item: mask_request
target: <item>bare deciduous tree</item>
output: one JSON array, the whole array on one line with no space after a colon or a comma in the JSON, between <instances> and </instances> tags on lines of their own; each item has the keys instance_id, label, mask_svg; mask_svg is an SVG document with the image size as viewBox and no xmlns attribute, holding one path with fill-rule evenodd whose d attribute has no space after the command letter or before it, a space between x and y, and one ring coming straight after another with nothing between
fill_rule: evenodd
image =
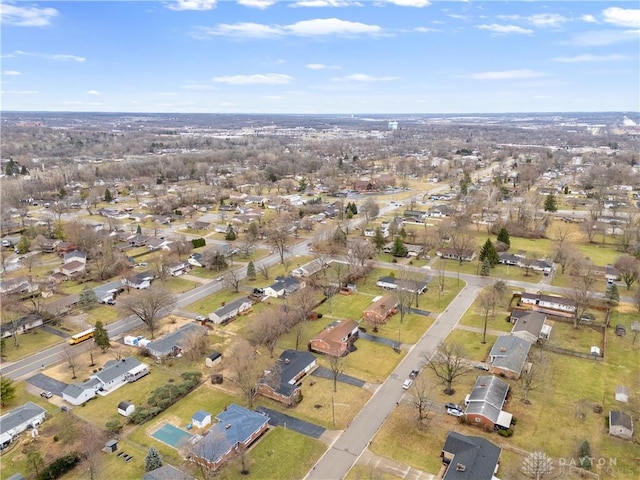
<instances>
[{"instance_id":1,"label":"bare deciduous tree","mask_svg":"<svg viewBox=\"0 0 640 480\"><path fill-rule=\"evenodd\" d=\"M226 363L231 372L231 377L236 383L242 392L249 408L253 407L254 398L257 393L258 383L265 371L269 366L265 360L254 348L248 341L238 337L231 349L227 357Z\"/></svg>"},{"instance_id":2,"label":"bare deciduous tree","mask_svg":"<svg viewBox=\"0 0 640 480\"><path fill-rule=\"evenodd\" d=\"M629 255L623 255L615 262L614 266L618 271L628 290L630 290L631 286L635 283L639 276L640 262L636 257Z\"/></svg>"},{"instance_id":3,"label":"bare deciduous tree","mask_svg":"<svg viewBox=\"0 0 640 480\"><path fill-rule=\"evenodd\" d=\"M337 393L337 382L339 377L343 372L345 368L345 357L341 356L330 356L328 359L330 371L332 376L333 386L333 391Z\"/></svg>"},{"instance_id":4,"label":"bare deciduous tree","mask_svg":"<svg viewBox=\"0 0 640 480\"><path fill-rule=\"evenodd\" d=\"M522 400L524 404L530 404L529 396L529 392L536 389L545 381L546 377L545 373L547 362L542 350L540 349L530 351L527 359L527 363L520 376L519 380L523 395Z\"/></svg>"},{"instance_id":5,"label":"bare deciduous tree","mask_svg":"<svg viewBox=\"0 0 640 480\"><path fill-rule=\"evenodd\" d=\"M469 373L471 370L468 366L464 348L460 344L454 343L447 343L442 345L438 351L431 357L424 351L422 355L424 366L432 370L437 377L442 381L445 386L444 392L448 395L452 395L456 392L453 388L453 384L456 379Z\"/></svg>"},{"instance_id":6,"label":"bare deciduous tree","mask_svg":"<svg viewBox=\"0 0 640 480\"><path fill-rule=\"evenodd\" d=\"M79 354L80 352L75 348L72 345L66 344L63 349L64 358L68 365L68 367L72 372L72 380L77 378L76 372L77 366L78 368Z\"/></svg>"},{"instance_id":7,"label":"bare deciduous tree","mask_svg":"<svg viewBox=\"0 0 640 480\"><path fill-rule=\"evenodd\" d=\"M429 409L431 402L429 398L429 394L431 390L431 387L423 376L419 376L414 382L411 388L411 401L416 410L418 429L421 430L425 427L425 420L428 420L429 414Z\"/></svg>"},{"instance_id":8,"label":"bare deciduous tree","mask_svg":"<svg viewBox=\"0 0 640 480\"><path fill-rule=\"evenodd\" d=\"M167 313L175 307L176 299L175 294L168 288L152 286L153 287L141 290L124 299L120 300L119 307L124 314L132 314L136 316L147 325L153 339L157 324L159 319L163 313Z\"/></svg>"},{"instance_id":9,"label":"bare deciduous tree","mask_svg":"<svg viewBox=\"0 0 640 480\"><path fill-rule=\"evenodd\" d=\"M271 358L273 358L275 348L280 337L284 332L284 318L285 314L277 308L271 308L255 314L248 331L248 339L254 345L263 345L269 352Z\"/></svg>"},{"instance_id":10,"label":"bare deciduous tree","mask_svg":"<svg viewBox=\"0 0 640 480\"><path fill-rule=\"evenodd\" d=\"M235 293L239 292L239 288L241 279L237 270L230 270L224 277L224 283L226 287L232 288Z\"/></svg>"},{"instance_id":11,"label":"bare deciduous tree","mask_svg":"<svg viewBox=\"0 0 640 480\"><path fill-rule=\"evenodd\" d=\"M267 240L274 248L280 257L280 261L283 265L285 261L284 255L290 243L292 234L291 231L293 225L291 217L288 215L283 215L274 221L275 224L270 227L267 231Z\"/></svg>"}]
</instances>

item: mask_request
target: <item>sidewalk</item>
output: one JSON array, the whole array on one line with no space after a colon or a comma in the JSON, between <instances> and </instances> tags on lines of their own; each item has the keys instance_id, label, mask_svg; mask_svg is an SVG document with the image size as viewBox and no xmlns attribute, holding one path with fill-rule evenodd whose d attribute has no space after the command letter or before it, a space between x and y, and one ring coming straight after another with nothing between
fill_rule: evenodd
<instances>
[{"instance_id":1,"label":"sidewalk","mask_svg":"<svg viewBox=\"0 0 640 480\"><path fill-rule=\"evenodd\" d=\"M455 329L458 329L473 332L482 334L483 332L483 328L463 325L458 324ZM496 336L500 336L507 335L510 333L508 332L490 329L487 329L486 333L490 335Z\"/></svg>"},{"instance_id":2,"label":"sidewalk","mask_svg":"<svg viewBox=\"0 0 640 480\"><path fill-rule=\"evenodd\" d=\"M374 471L388 474L400 478L408 480L432 480L436 478L436 476L432 474L418 470L410 466L399 463L387 458L375 454L366 448L358 460L357 464L370 467ZM373 474L371 478L376 478Z\"/></svg>"}]
</instances>

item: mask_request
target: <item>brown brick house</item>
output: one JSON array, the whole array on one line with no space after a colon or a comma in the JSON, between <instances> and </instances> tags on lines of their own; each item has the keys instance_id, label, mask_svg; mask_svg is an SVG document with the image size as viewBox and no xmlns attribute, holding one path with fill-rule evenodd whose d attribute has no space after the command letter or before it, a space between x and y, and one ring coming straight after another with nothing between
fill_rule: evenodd
<instances>
[{"instance_id":1,"label":"brown brick house","mask_svg":"<svg viewBox=\"0 0 640 480\"><path fill-rule=\"evenodd\" d=\"M337 357L347 355L358 337L358 323L353 320L341 320L330 324L310 341L309 346L309 350Z\"/></svg>"}]
</instances>

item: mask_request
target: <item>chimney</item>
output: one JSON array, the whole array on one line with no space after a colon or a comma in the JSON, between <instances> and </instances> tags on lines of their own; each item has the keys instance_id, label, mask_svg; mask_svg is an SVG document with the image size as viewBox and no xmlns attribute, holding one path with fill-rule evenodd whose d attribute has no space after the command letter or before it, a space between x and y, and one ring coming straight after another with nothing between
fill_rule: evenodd
<instances>
[{"instance_id":1,"label":"chimney","mask_svg":"<svg viewBox=\"0 0 640 480\"><path fill-rule=\"evenodd\" d=\"M287 365L291 364L290 363L290 360L287 358L284 359L284 364Z\"/></svg>"}]
</instances>

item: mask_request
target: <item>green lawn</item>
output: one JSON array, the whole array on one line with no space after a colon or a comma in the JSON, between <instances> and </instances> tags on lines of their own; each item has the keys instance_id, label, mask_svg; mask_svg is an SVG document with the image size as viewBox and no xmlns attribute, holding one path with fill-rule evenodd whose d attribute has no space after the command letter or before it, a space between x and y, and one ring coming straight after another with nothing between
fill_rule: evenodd
<instances>
[{"instance_id":1,"label":"green lawn","mask_svg":"<svg viewBox=\"0 0 640 480\"><path fill-rule=\"evenodd\" d=\"M487 320L487 329L492 330L499 330L507 333L511 331L514 325L507 321L509 314L506 309L498 307L494 316L490 311ZM478 328L484 328L484 312L481 311L477 299L469 310L468 309L460 320L460 324Z\"/></svg>"},{"instance_id":2,"label":"green lawn","mask_svg":"<svg viewBox=\"0 0 640 480\"><path fill-rule=\"evenodd\" d=\"M553 322L553 328L550 337L546 342L550 345L575 351L589 354L591 346L598 346L602 351L603 345L603 334L601 329L596 328L592 328L587 325L581 325L578 329L574 329L572 324L559 321Z\"/></svg>"},{"instance_id":3,"label":"green lawn","mask_svg":"<svg viewBox=\"0 0 640 480\"><path fill-rule=\"evenodd\" d=\"M456 343L462 345L465 351L465 357L472 361L485 361L489 352L497 337L489 334L486 335L486 343L482 345L482 333L477 333L459 329L455 329L447 338L446 341Z\"/></svg>"},{"instance_id":4,"label":"green lawn","mask_svg":"<svg viewBox=\"0 0 640 480\"><path fill-rule=\"evenodd\" d=\"M2 362L12 362L31 355L52 346L65 341L63 338L40 329L35 329L28 333L17 335L19 347L15 349L13 337L4 339L4 347L2 350Z\"/></svg>"},{"instance_id":5,"label":"green lawn","mask_svg":"<svg viewBox=\"0 0 640 480\"><path fill-rule=\"evenodd\" d=\"M434 276L429 285L429 288L425 294L421 295L419 301L420 308L432 312L432 316L442 312L460 292L467 283L462 280L458 281L454 278L444 277L444 289L440 291L437 271L432 270L431 272Z\"/></svg>"},{"instance_id":6,"label":"green lawn","mask_svg":"<svg viewBox=\"0 0 640 480\"><path fill-rule=\"evenodd\" d=\"M623 254L617 250L615 246L604 244L606 245L590 244L586 244L581 244L577 245L578 250L591 260L594 265L605 266L608 264L615 264L616 260Z\"/></svg>"}]
</instances>

